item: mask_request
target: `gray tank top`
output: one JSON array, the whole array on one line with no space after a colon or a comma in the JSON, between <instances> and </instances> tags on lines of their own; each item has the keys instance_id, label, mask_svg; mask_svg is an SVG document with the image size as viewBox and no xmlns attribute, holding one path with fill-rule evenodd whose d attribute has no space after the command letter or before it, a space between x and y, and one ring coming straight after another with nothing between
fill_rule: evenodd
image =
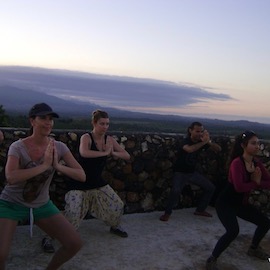
<instances>
[{"instance_id":1,"label":"gray tank top","mask_svg":"<svg viewBox=\"0 0 270 270\"><path fill-rule=\"evenodd\" d=\"M36 176L23 182L11 185L7 184L0 195L0 199L19 204L23 205L30 208L37 208L45 204L49 201L49 187L53 177L55 171L52 166L51 168ZM33 162L30 157L27 149L25 145L21 139L11 144L8 152L8 156L16 156L19 160L19 165L21 169L31 168L37 166L43 162L43 157L38 161ZM68 147L63 143L55 140L55 144L57 149L59 160L69 151Z\"/></svg>"}]
</instances>

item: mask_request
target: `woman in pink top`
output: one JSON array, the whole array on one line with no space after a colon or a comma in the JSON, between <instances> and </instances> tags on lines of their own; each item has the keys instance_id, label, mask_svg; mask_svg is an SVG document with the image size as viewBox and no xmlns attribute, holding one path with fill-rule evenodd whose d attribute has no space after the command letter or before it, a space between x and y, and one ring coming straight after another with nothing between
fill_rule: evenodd
<instances>
[{"instance_id":1,"label":"woman in pink top","mask_svg":"<svg viewBox=\"0 0 270 270\"><path fill-rule=\"evenodd\" d=\"M218 198L216 204L216 210L219 218L226 230L225 234L219 239L211 255L206 262L206 270L217 270L217 259L225 249L227 249L231 243L237 236L239 232L239 225L237 219L239 217L247 221L257 225L252 241L247 253L249 256L253 256L265 260L269 258L269 256L259 245L261 241L268 231L270 227L270 220L259 210L251 205L248 204L248 197L250 192L255 189L270 189L270 174L256 156L258 153L260 145L258 137L253 131L246 131L237 137L231 154L228 183Z\"/></svg>"}]
</instances>

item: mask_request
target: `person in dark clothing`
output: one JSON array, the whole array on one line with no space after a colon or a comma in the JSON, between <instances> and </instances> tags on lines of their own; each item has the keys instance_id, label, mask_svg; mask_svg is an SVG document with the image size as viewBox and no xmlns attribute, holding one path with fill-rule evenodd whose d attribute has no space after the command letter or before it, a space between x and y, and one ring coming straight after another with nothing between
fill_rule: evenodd
<instances>
[{"instance_id":1,"label":"person in dark clothing","mask_svg":"<svg viewBox=\"0 0 270 270\"><path fill-rule=\"evenodd\" d=\"M91 133L85 133L81 138L79 150L79 162L82 166L86 174L86 182L82 185L78 185L74 180L73 183L72 190L67 193L65 198L66 204L65 211L65 215L77 229L78 228L80 221L84 218L88 211L97 218L102 220L110 226L110 232L122 237L126 237L129 235L121 228L120 223L124 205L121 199L102 176L102 172L105 166L107 157L111 156L117 159L120 158L126 160L130 159L129 153L119 145L117 141L111 136L105 135L109 127L109 117L107 113L100 110L95 110L92 115L92 121L93 129Z\"/></svg>"},{"instance_id":2,"label":"person in dark clothing","mask_svg":"<svg viewBox=\"0 0 270 270\"><path fill-rule=\"evenodd\" d=\"M246 131L236 137L234 146L232 150L229 172L228 181L227 185L220 194L216 202L216 210L219 218L226 230L225 234L219 239L211 255L207 260L206 265L206 270L218 270L217 263L217 259L229 246L239 233L239 225L237 219L239 217L256 225L257 225L252 241L247 253L248 255L262 259L268 259L269 256L259 245L261 241L268 231L270 227L270 220L259 210L248 203L248 196L251 190L259 188L270 189L270 174L256 156L258 153L260 146L258 136L252 131Z\"/></svg>"},{"instance_id":3,"label":"person in dark clothing","mask_svg":"<svg viewBox=\"0 0 270 270\"><path fill-rule=\"evenodd\" d=\"M198 156L200 152L209 148L217 152L221 150L221 148L218 144L214 143L210 140L210 136L207 130L204 130L203 125L199 122L193 122L188 128L188 135L183 141L177 155L177 159L174 168L173 185L169 197L165 212L160 218L161 221L168 221L172 212L173 207L177 204L180 195L185 185L191 183L197 185L203 189L203 194L201 199L194 213L193 214L208 217L213 216L205 210L207 207L211 199L215 189L215 186L206 178L198 172L196 170Z\"/></svg>"},{"instance_id":4,"label":"person in dark clothing","mask_svg":"<svg viewBox=\"0 0 270 270\"><path fill-rule=\"evenodd\" d=\"M112 157L116 159L120 158L124 160L129 160L130 156L128 152L118 144L118 143L112 136L106 135L106 133L109 127L109 117L106 111L97 110L92 113L92 122L93 128L92 132L83 134L80 139L79 154L79 161L86 174L86 182L79 184L71 180L68 187L69 191L66 193L65 198L66 205L65 206L64 215L76 229L78 229L82 220L84 219L88 212L93 216L103 221L110 226L110 232L121 237L128 237L128 233L121 227L121 220L124 210L124 204L122 200L102 176L102 173L105 166L107 157ZM45 237L43 240L43 250L49 253L54 251L51 239Z\"/></svg>"}]
</instances>

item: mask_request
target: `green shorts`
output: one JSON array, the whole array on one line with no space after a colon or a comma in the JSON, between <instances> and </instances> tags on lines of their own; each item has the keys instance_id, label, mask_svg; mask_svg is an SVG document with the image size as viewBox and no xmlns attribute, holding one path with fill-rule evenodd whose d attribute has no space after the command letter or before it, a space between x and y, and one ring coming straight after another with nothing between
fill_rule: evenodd
<instances>
[{"instance_id":1,"label":"green shorts","mask_svg":"<svg viewBox=\"0 0 270 270\"><path fill-rule=\"evenodd\" d=\"M30 208L22 205L0 199L0 218L5 218L14 220L19 221L21 221L29 219L30 215ZM34 221L38 221L38 220L43 218L47 218L53 215L60 213L60 210L55 206L51 200L49 200L46 204L40 207L36 208L32 208Z\"/></svg>"}]
</instances>

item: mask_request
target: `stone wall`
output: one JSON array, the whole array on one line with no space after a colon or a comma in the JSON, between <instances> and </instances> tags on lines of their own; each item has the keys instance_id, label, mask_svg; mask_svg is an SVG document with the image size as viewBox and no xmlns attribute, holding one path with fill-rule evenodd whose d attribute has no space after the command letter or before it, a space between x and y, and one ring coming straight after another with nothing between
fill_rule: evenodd
<instances>
[{"instance_id":1,"label":"stone wall","mask_svg":"<svg viewBox=\"0 0 270 270\"><path fill-rule=\"evenodd\" d=\"M144 212L156 210L163 210L171 187L171 181L173 173L172 167L176 157L176 153L183 138L183 135L169 134L131 133L109 133L131 154L131 161L116 160L109 157L104 172L104 177L117 192L125 203L125 213ZM202 153L199 161L198 170L212 181L216 187L216 191L210 204L214 205L216 197L223 187L227 180L227 171L226 164L228 155L233 139L228 137L222 137L220 136L211 138L222 147L222 152L217 154L209 150ZM27 130L23 129L2 129L5 136L5 140L0 149L0 192L5 184L3 167L5 163L7 150L10 144L17 139L27 136ZM53 179L50 189L51 198L61 210L64 206L64 196L66 192L66 181L69 181L64 176L56 173ZM64 141L77 159L78 152L79 138L85 131L71 131L55 130L53 134L57 140ZM194 207L201 194L201 190L196 186L185 186L176 208ZM250 197L250 203L254 204L266 212L270 212L270 192L257 190L252 193ZM261 146L260 157L266 166L270 171L270 157L269 159L270 146L270 142L264 142Z\"/></svg>"}]
</instances>

